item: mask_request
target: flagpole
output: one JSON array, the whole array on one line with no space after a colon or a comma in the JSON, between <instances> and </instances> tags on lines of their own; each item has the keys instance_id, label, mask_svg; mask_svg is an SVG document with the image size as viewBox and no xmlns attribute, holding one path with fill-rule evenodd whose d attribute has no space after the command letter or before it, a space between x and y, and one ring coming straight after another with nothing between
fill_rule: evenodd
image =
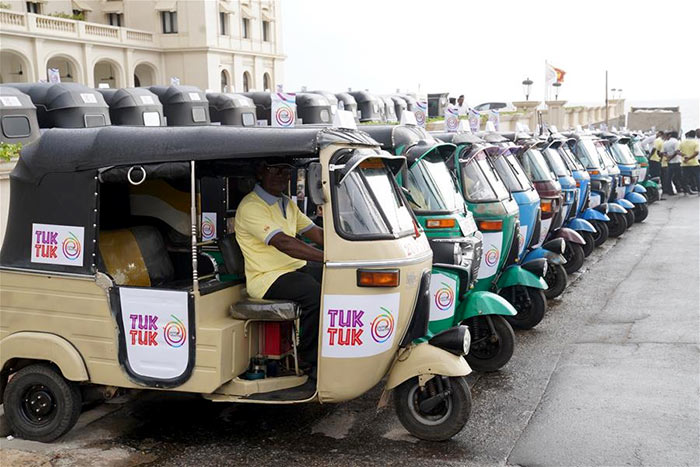
<instances>
[{"instance_id":1,"label":"flagpole","mask_svg":"<svg viewBox=\"0 0 700 467\"><path fill-rule=\"evenodd\" d=\"M608 70L606 70L605 73L605 107L606 105L605 111L606 127L609 127L609 110L608 89Z\"/></svg>"},{"instance_id":2,"label":"flagpole","mask_svg":"<svg viewBox=\"0 0 700 467\"><path fill-rule=\"evenodd\" d=\"M548 63L546 59L545 62L545 67L544 86L544 94L543 98L545 102L545 106L546 105L546 101L548 101L548 88L547 79L548 67Z\"/></svg>"}]
</instances>

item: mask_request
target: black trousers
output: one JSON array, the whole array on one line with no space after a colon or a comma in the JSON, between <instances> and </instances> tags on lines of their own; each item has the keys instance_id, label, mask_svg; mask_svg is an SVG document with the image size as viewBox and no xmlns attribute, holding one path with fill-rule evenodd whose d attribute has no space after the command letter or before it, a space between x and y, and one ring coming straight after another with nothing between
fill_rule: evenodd
<instances>
[{"instance_id":1,"label":"black trousers","mask_svg":"<svg viewBox=\"0 0 700 467\"><path fill-rule=\"evenodd\" d=\"M688 191L685 181L682 175L681 167L680 163L669 163L668 167L669 169L669 175L668 177L675 187L677 193L683 192L687 193Z\"/></svg>"},{"instance_id":2,"label":"black trousers","mask_svg":"<svg viewBox=\"0 0 700 467\"><path fill-rule=\"evenodd\" d=\"M657 177L661 177L661 163L658 161L654 161L650 160L649 163L649 177L652 178Z\"/></svg>"},{"instance_id":3,"label":"black trousers","mask_svg":"<svg viewBox=\"0 0 700 467\"><path fill-rule=\"evenodd\" d=\"M320 313L321 287L323 268L322 264L309 262L307 265L293 272L287 273L279 277L270 287L264 296L264 299L291 300L299 303L302 309L300 321L300 342L298 347L300 360L315 366L317 362L318 336Z\"/></svg>"},{"instance_id":4,"label":"black trousers","mask_svg":"<svg viewBox=\"0 0 700 467\"><path fill-rule=\"evenodd\" d=\"M664 194L673 195L673 191L671 181L670 175L670 171L669 166L665 167L661 166L661 177L662 187Z\"/></svg>"},{"instance_id":5,"label":"black trousers","mask_svg":"<svg viewBox=\"0 0 700 467\"><path fill-rule=\"evenodd\" d=\"M700 166L687 166L682 168L683 175L685 179L686 186L690 187L690 189L697 191L700 189Z\"/></svg>"}]
</instances>

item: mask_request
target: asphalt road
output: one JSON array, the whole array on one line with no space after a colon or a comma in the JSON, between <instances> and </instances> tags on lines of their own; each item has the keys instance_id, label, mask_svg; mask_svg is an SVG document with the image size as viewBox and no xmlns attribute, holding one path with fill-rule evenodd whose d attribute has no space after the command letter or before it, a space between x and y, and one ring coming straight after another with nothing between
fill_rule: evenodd
<instances>
[{"instance_id":1,"label":"asphalt road","mask_svg":"<svg viewBox=\"0 0 700 467\"><path fill-rule=\"evenodd\" d=\"M700 335L700 198L675 197L651 206L649 219L594 252L560 299L552 300L545 320L533 331L518 332L516 353L508 366L498 373L470 375L474 408L468 425L457 437L446 443L428 443L413 438L401 427L392 409L375 410L381 387L358 399L341 405L265 406L214 404L194 397L148 392L130 395L85 410L76 428L59 441L49 445L14 439L0 440L0 465L136 465L144 463L155 465L306 465L410 464L419 465L627 465L661 466L700 465Z\"/></svg>"}]
</instances>

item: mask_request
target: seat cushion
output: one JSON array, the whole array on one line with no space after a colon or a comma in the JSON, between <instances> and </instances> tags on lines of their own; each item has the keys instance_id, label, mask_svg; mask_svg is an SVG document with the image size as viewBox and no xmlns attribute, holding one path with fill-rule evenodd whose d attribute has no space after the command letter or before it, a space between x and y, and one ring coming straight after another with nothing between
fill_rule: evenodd
<instances>
[{"instance_id":1,"label":"seat cushion","mask_svg":"<svg viewBox=\"0 0 700 467\"><path fill-rule=\"evenodd\" d=\"M265 321L288 321L298 319L301 313L301 309L297 302L281 300L270 300L246 298L232 305L230 309L231 317L235 319Z\"/></svg>"}]
</instances>

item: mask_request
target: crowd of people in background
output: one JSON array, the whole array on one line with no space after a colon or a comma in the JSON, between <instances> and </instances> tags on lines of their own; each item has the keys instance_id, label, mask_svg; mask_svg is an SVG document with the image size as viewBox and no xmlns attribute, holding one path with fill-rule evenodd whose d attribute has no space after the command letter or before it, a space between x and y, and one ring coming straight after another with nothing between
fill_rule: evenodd
<instances>
[{"instance_id":1,"label":"crowd of people in background","mask_svg":"<svg viewBox=\"0 0 700 467\"><path fill-rule=\"evenodd\" d=\"M670 196L682 193L688 195L700 193L700 162L699 158L700 148L700 128L686 132L683 139L679 141L679 134L675 131L666 132L658 131L655 136L649 137L642 143L650 153L649 164L650 177L660 177L664 194Z\"/></svg>"}]
</instances>

